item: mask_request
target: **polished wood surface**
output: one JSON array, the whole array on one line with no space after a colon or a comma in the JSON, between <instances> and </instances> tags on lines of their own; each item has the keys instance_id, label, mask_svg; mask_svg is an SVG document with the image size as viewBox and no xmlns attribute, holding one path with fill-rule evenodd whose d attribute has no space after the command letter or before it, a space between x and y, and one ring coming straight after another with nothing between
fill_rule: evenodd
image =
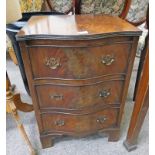
<instances>
[{"instance_id":1,"label":"polished wood surface","mask_svg":"<svg viewBox=\"0 0 155 155\"><path fill-rule=\"evenodd\" d=\"M114 41L109 44L111 45L104 45L103 42L105 40L101 40L96 43L89 46L85 45L82 45L85 47L70 47L62 48L64 47L57 48L51 47L47 45L47 46L40 47L39 45L34 48L33 46L29 48L28 52L31 60L32 70L35 79L41 78L45 79L52 78L57 78L76 79L80 79L96 77L103 75L103 73L110 74L121 74L126 73L131 46L131 41L122 41L118 42L113 40ZM70 46L74 46L76 45L72 45L70 42Z\"/></svg>"},{"instance_id":2,"label":"polished wood surface","mask_svg":"<svg viewBox=\"0 0 155 155\"><path fill-rule=\"evenodd\" d=\"M131 2L133 1L129 0L125 0L124 2L124 6L122 10L118 16L121 18L126 20L130 23L135 26L138 26L144 23L145 23L146 19L145 15L142 19L140 19L137 21L136 22L130 21L126 19L127 16L129 12L130 6L131 8ZM81 11L81 2L82 4L81 0L73 0L73 1L72 5L73 4L71 8L65 12L62 13L66 14L70 14L69 13L78 15L81 14L82 14ZM53 6L50 0L44 0L43 4L42 5L42 9L40 9L44 12L45 11L57 11L53 9ZM105 13L108 14L108 13L109 12ZM88 13L91 14L93 13ZM104 13L99 13L102 14Z\"/></svg>"},{"instance_id":3,"label":"polished wood surface","mask_svg":"<svg viewBox=\"0 0 155 155\"><path fill-rule=\"evenodd\" d=\"M103 16L93 16L85 15L83 16L56 16L38 17L30 19L29 23L21 30L17 36L18 41L19 41L27 77L33 102L43 148L49 147L53 145L52 140L58 136L66 135L77 136L83 136L98 132L103 132L109 135L109 141L116 141L119 139L120 125L132 70L138 40L141 33L138 29L117 17ZM37 25L42 25L42 29L34 27ZM79 31L81 31L88 34L78 34ZM76 24L71 20L76 18ZM45 21L48 21L52 25L48 25Z\"/></svg>"},{"instance_id":4,"label":"polished wood surface","mask_svg":"<svg viewBox=\"0 0 155 155\"><path fill-rule=\"evenodd\" d=\"M94 84L92 83L88 85L84 85L80 87L71 85L67 86L63 86L61 85L59 86L51 84L47 84L41 85L36 87L37 94L39 99L39 104L41 109L50 109L48 108L54 109L58 108L63 109L71 109L73 110L85 108L90 108L96 106L107 106L113 104L120 104L121 96L123 88L124 82L125 81L119 80L111 80L113 81L108 81Z\"/></svg>"},{"instance_id":5,"label":"polished wood surface","mask_svg":"<svg viewBox=\"0 0 155 155\"><path fill-rule=\"evenodd\" d=\"M104 110L96 112L97 113L83 114L78 115L60 114L49 114L51 113L42 114L42 118L43 122L44 133L49 133L53 131L54 131L57 133L62 133L70 135L76 134L74 135L80 136L81 134L85 134L91 132L96 132L99 130L107 128L110 128L116 125L118 112L117 109L104 109Z\"/></svg>"},{"instance_id":6,"label":"polished wood surface","mask_svg":"<svg viewBox=\"0 0 155 155\"><path fill-rule=\"evenodd\" d=\"M129 32L133 35L137 35L141 33L137 28L121 19L119 17L115 17L106 15L76 15L78 16L70 15L56 15L54 16L35 16L30 19L27 24L18 34L17 38L25 37L31 35L37 35L44 37L41 35L46 35L46 37L50 35L63 36L65 37L69 35L70 36L74 35L78 37L80 36L78 35L84 36L101 34L104 35L117 33L115 34L125 34Z\"/></svg>"},{"instance_id":7,"label":"polished wood surface","mask_svg":"<svg viewBox=\"0 0 155 155\"><path fill-rule=\"evenodd\" d=\"M140 133L141 129L142 126L146 115L149 107L149 32L145 40L145 45L143 50L142 57L140 61L140 63L138 71L138 75L136 81L136 86L134 94L135 103L131 118L129 127L126 139L124 142L124 145L128 151L131 151L137 148L137 143L138 137ZM149 31L149 8L147 11L147 20L146 24Z\"/></svg>"},{"instance_id":8,"label":"polished wood surface","mask_svg":"<svg viewBox=\"0 0 155 155\"><path fill-rule=\"evenodd\" d=\"M131 151L137 148L137 140L142 126L146 115L148 110L149 104L149 69L149 54L148 49L147 47L145 62L144 60L144 65L142 71L140 80L138 85L138 89L136 94L135 103L132 115L130 122L130 123L127 136L125 142L124 140L124 145L128 151Z\"/></svg>"}]
</instances>

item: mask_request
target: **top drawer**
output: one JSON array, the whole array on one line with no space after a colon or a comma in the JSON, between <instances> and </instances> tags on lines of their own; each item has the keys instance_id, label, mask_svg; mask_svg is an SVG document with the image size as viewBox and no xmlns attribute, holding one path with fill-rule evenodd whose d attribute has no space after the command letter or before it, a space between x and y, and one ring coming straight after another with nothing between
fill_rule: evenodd
<instances>
[{"instance_id":1,"label":"top drawer","mask_svg":"<svg viewBox=\"0 0 155 155\"><path fill-rule=\"evenodd\" d=\"M127 68L131 44L123 43L124 44L118 43L117 44L107 45L95 47L57 47L41 46L29 47L28 50L32 70L33 78L36 79L48 79L46 78L55 79L55 78L62 79L80 79L91 78L109 74L116 74L125 73Z\"/></svg>"}]
</instances>

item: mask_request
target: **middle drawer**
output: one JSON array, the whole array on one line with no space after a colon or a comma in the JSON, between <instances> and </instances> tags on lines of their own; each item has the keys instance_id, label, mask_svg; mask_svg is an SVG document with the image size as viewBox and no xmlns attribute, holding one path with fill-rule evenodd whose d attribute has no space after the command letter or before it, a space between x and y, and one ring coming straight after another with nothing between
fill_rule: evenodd
<instances>
[{"instance_id":1,"label":"middle drawer","mask_svg":"<svg viewBox=\"0 0 155 155\"><path fill-rule=\"evenodd\" d=\"M95 105L102 104L120 104L121 96L123 88L123 85L124 81L119 80L115 80L113 81L108 81L94 84L90 85L78 86L70 86L56 85L48 84L40 85L36 86L36 91L38 96L39 104L40 108L43 109L50 108L57 109L75 109L88 108Z\"/></svg>"}]
</instances>

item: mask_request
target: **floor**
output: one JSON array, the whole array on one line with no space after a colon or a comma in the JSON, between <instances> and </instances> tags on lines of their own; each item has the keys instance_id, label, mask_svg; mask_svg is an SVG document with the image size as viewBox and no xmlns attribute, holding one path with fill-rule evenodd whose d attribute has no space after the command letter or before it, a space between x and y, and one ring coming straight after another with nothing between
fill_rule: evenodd
<instances>
[{"instance_id":1,"label":"floor","mask_svg":"<svg viewBox=\"0 0 155 155\"><path fill-rule=\"evenodd\" d=\"M132 99L133 92L134 88L134 83L137 69L138 59L136 59L131 80L126 104L123 118L121 126L121 136L119 142L107 142L107 138L103 135L93 135L86 138L81 138L77 139L64 137L55 141L55 146L47 149L41 149L41 145L39 139L39 135L35 117L34 112L27 113L19 112L20 116L30 140L36 151L38 155L129 155L149 155L149 134L148 113L145 119L138 141L138 147L136 150L129 153L126 150L123 145L123 142L125 139L133 106ZM25 144L18 131L15 123L10 114L7 114L6 119L6 134L7 132L6 138L7 140L6 145L7 151L7 155L29 155L28 147ZM14 65L10 59L7 59L7 71L12 83L16 85L16 91L21 93L22 98L23 102L32 103L31 99L26 92L24 88L18 66Z\"/></svg>"}]
</instances>

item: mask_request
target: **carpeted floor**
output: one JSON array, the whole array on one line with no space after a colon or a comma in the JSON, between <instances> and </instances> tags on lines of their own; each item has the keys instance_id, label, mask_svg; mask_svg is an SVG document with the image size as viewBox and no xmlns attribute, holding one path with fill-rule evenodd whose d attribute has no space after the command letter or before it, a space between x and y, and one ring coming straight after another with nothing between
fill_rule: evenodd
<instances>
[{"instance_id":1,"label":"carpeted floor","mask_svg":"<svg viewBox=\"0 0 155 155\"><path fill-rule=\"evenodd\" d=\"M132 99L133 92L134 88L134 83L136 74L138 59L136 59L133 72L129 90L123 118L122 123L120 140L117 142L107 142L107 138L102 135L93 135L85 138L81 138L77 139L64 137L55 141L55 145L53 147L46 149L41 149L41 145L39 139L39 135L35 117L34 112L27 113L19 112L20 116L30 140L36 151L38 155L149 155L149 136L148 132L149 130L148 117L148 113L144 122L138 141L138 147L136 150L129 153L126 150L123 145L123 141L124 141L126 136L130 118L133 106ZM6 145L7 151L7 155L29 155L29 151L16 127L16 125L10 114L7 114L6 119L6 134L7 132L6 138L7 140ZM18 66L14 65L8 58L7 63L7 70L12 83L17 85L15 86L17 87L16 91L21 93L22 98L23 102L32 103L31 98L27 94L24 88Z\"/></svg>"}]
</instances>

